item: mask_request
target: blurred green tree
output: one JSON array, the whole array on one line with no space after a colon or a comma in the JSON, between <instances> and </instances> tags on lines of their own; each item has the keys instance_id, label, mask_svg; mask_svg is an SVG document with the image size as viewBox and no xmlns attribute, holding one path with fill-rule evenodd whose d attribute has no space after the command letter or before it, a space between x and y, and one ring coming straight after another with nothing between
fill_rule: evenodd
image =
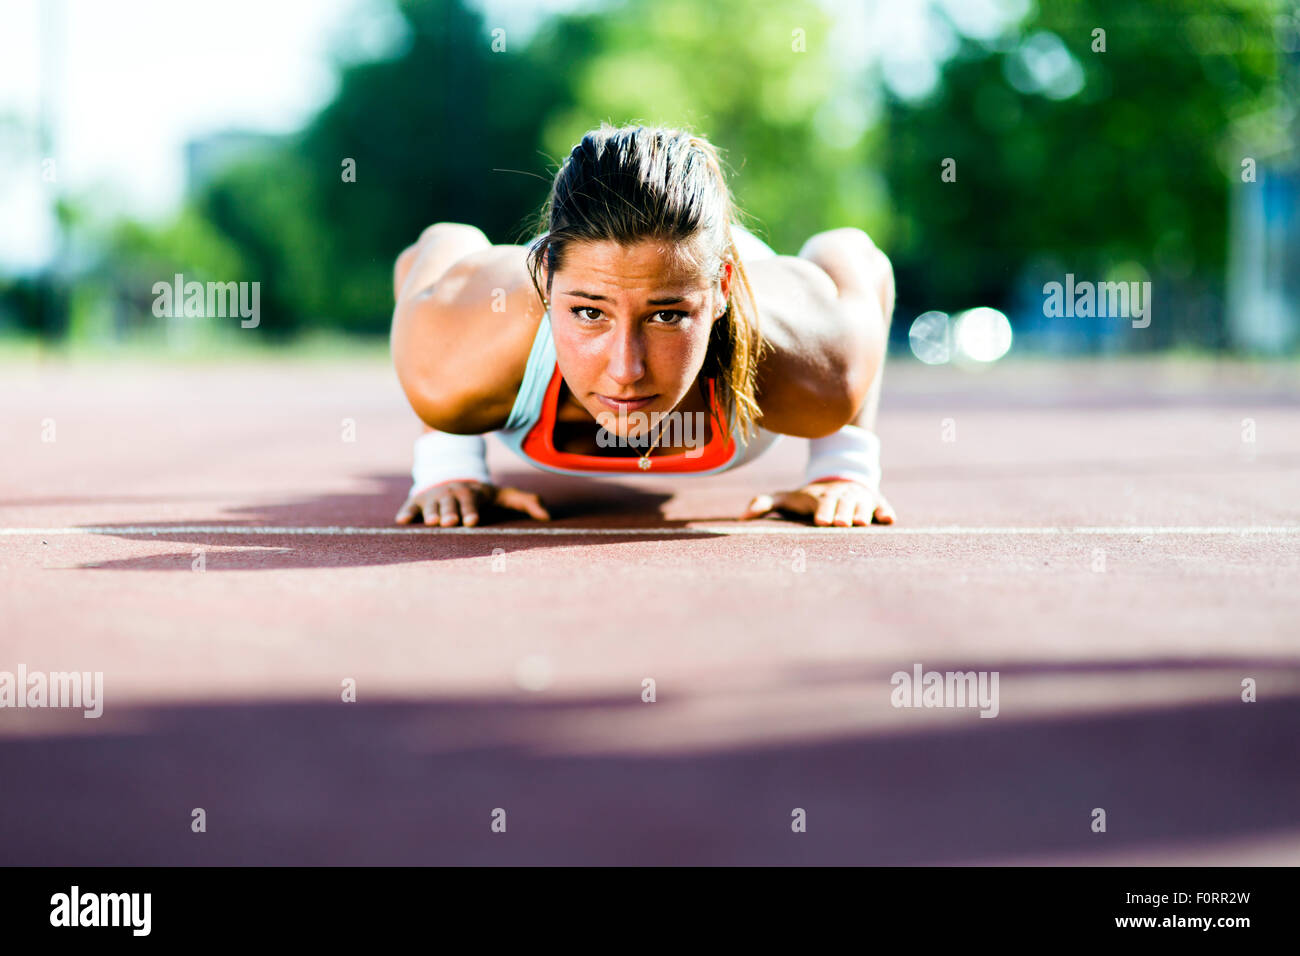
<instances>
[{"instance_id":1,"label":"blurred green tree","mask_svg":"<svg viewBox=\"0 0 1300 956\"><path fill-rule=\"evenodd\" d=\"M269 155L256 155L209 180L177 223L118 249L189 262L196 273L238 267L242 279L262 282L263 334L284 337L308 327L381 334L389 328L392 260L429 223L442 220L473 222L495 242L519 242L531 235L555 170L582 133L604 122L686 125L719 145L747 223L783 253L793 254L813 232L844 225L866 227L895 260L901 311L1011 303L1036 275L1107 278L1117 269L1137 269L1171 292L1161 311L1181 313L1199 341L1212 342L1219 328L1229 179L1238 171L1231 130L1284 112L1274 0L1233 0L1212 13L1200 0L1156 0L1136 8L1120 0L1044 5L998 38L962 41L933 92L917 102L888 97L881 122L873 111L876 76L849 55L835 23L816 0L617 0L598 9L552 17L527 41L511 35L456 0L399 0L408 43L384 59L343 65L337 95L306 128ZM942 176L944 159L955 160L953 182Z\"/></svg>"},{"instance_id":2,"label":"blurred green tree","mask_svg":"<svg viewBox=\"0 0 1300 956\"><path fill-rule=\"evenodd\" d=\"M1087 0L1066 4L1043 4L1010 34L986 45L968 40L944 67L940 86L921 103L889 99L885 167L899 227L892 249L903 304L916 310L1007 303L1018 280L1029 274L1060 280L1066 271L1096 281L1131 262L1152 279L1165 313L1181 320L1154 325L1147 344L1169 344L1179 335L1213 345L1221 334L1222 310L1206 306L1222 297L1230 178L1240 174L1240 157L1230 150L1233 122L1279 104L1280 63L1275 25L1282 6L1269 0L1236 0L1215 10L1201 0L1158 0L1136 5L1120 0ZM955 159L955 182L942 177L944 159Z\"/></svg>"},{"instance_id":3,"label":"blurred green tree","mask_svg":"<svg viewBox=\"0 0 1300 956\"><path fill-rule=\"evenodd\" d=\"M618 125L636 122L690 127L717 145L728 167L733 193L748 223L780 252L793 255L812 233L839 226L857 225L880 233L887 229L884 185L865 158L879 145L870 135L865 99L867 78L855 65L844 61L831 43L835 24L822 6L812 0L723 0L703 5L687 0L630 0L595 15L554 19L536 40L537 62L565 63L572 77L572 105L552 112L543 137L548 152L562 159L584 132L605 120Z\"/></svg>"},{"instance_id":4,"label":"blurred green tree","mask_svg":"<svg viewBox=\"0 0 1300 956\"><path fill-rule=\"evenodd\" d=\"M512 241L527 210L542 201L545 183L518 171L538 168L536 148L547 105L559 96L563 75L557 66L543 71L528 63L528 51L493 39L478 14L453 1L405 0L399 6L411 40L400 57L345 67L335 99L273 160L237 167L216 178L197 201L203 213L244 250L254 277L262 281L267 330L287 334L307 325L358 332L386 333L391 313L392 260L432 221L472 221L497 241Z\"/></svg>"},{"instance_id":5,"label":"blurred green tree","mask_svg":"<svg viewBox=\"0 0 1300 956\"><path fill-rule=\"evenodd\" d=\"M526 44L517 44L455 1L405 0L398 7L409 28L410 44L392 59L349 66L342 73L338 95L277 158L235 167L215 179L197 200L198 209L240 248L254 279L261 280L268 332L289 333L307 324L363 332L386 332L391 312L391 265L397 253L433 221L465 221L481 227L495 242L519 242L531 235L555 170L581 135L603 121L687 125L719 144L732 171L737 200L774 244L792 253L813 231L883 218L884 191L860 159L867 132L859 117L844 119L862 90L845 90L840 65L826 48L831 22L813 0L725 0L702 8L682 0L630 0L600 10L551 18ZM343 174L350 160L356 181Z\"/></svg>"}]
</instances>

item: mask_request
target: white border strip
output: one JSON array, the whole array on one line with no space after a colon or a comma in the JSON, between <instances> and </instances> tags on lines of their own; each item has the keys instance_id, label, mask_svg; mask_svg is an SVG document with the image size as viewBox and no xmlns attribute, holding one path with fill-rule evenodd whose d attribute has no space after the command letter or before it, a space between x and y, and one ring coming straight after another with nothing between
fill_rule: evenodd
<instances>
[{"instance_id":1,"label":"white border strip","mask_svg":"<svg viewBox=\"0 0 1300 956\"><path fill-rule=\"evenodd\" d=\"M420 526L366 527L342 526L301 527L293 526L186 525L170 526L101 526L38 528L0 528L0 536L15 537L73 535L130 535L337 536L481 535L486 536L676 536L849 534L854 532L883 536L946 535L958 536L1007 535L1118 535L1135 536L1170 535L1219 536L1300 534L1300 526L1181 526L1049 527L879 526L848 528L804 526L760 521L719 525L697 525L689 527L569 528L544 526L512 527L485 526L468 528L461 526L443 528Z\"/></svg>"}]
</instances>

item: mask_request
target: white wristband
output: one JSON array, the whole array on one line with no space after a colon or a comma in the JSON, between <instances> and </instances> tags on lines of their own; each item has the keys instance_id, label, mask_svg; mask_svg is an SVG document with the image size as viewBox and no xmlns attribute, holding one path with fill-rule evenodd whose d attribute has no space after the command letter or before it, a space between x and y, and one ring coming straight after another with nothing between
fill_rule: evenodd
<instances>
[{"instance_id":1,"label":"white wristband","mask_svg":"<svg viewBox=\"0 0 1300 956\"><path fill-rule=\"evenodd\" d=\"M461 480L491 483L486 463L486 443L482 435L458 435L430 430L414 442L413 484L408 495L451 480Z\"/></svg>"},{"instance_id":2,"label":"white wristband","mask_svg":"<svg viewBox=\"0 0 1300 956\"><path fill-rule=\"evenodd\" d=\"M808 464L805 473L805 484L834 479L856 481L878 492L882 475L880 460L881 443L876 435L859 426L845 425L836 432L823 438L810 440Z\"/></svg>"}]
</instances>

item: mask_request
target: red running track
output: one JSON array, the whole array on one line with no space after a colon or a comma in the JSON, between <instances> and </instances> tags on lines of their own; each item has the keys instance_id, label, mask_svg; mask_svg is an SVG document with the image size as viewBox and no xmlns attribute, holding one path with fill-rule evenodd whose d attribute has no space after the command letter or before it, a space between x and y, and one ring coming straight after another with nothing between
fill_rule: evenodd
<instances>
[{"instance_id":1,"label":"red running track","mask_svg":"<svg viewBox=\"0 0 1300 956\"><path fill-rule=\"evenodd\" d=\"M527 520L459 532L385 533L402 498L415 424L383 360L172 365L8 364L0 416L0 670L103 672L103 717L65 710L0 708L0 862L24 864L570 863L679 864L1300 863L1300 514L1300 377L1295 366L1007 362L980 374L895 363L888 369L880 426L895 527L817 530L779 519L738 526L732 519L754 493L789 487L801 469L803 444L790 439L752 467L710 479L568 480L531 471L493 448L502 480L542 492L563 534L531 534ZM891 674L923 670L998 673L998 717L970 708L894 708ZM328 528L362 533L258 533L256 529ZM190 831L195 808L206 811L207 833ZM1106 810L1107 832L1091 831L1094 808ZM1257 701L1241 701L1244 679L1255 681ZM355 681L357 702L341 701L343 682ZM491 831L496 809L506 811L506 833ZM806 813L806 833L791 832L795 810Z\"/></svg>"}]
</instances>

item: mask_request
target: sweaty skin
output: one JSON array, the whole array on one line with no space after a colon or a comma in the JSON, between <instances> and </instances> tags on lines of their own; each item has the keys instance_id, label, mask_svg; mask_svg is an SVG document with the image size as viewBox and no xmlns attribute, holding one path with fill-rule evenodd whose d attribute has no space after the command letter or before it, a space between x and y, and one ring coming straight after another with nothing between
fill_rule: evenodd
<instances>
[{"instance_id":1,"label":"sweaty skin","mask_svg":"<svg viewBox=\"0 0 1300 956\"><path fill-rule=\"evenodd\" d=\"M658 244L647 241L625 247L609 242L571 244L551 284L551 318L558 363L564 380L556 435L564 450L603 455L637 455L638 449L597 444L599 427L640 437L638 428L621 428L618 413L706 412L706 396L700 376L712 324L722 313L735 276L729 264L715 277L691 276ZM534 335L545 310L527 273L524 245L492 246L478 229L461 224L438 223L397 259L392 344L395 367L411 405L428 427L464 435L503 428L521 383ZM841 229L815 235L797 257L783 256L745 263L767 349L759 368L757 396L764 429L797 437L820 438L851 422L873 429L894 284L888 261L860 229ZM757 517L774 509L813 516L816 523L846 525L893 521L892 510L882 496L851 482L828 482L753 500L742 517ZM496 504L545 518L540 501L525 492L452 482L409 499L397 517L403 524L422 514L426 523L477 523L481 504ZM682 444L660 444L659 449L680 451Z\"/></svg>"}]
</instances>

